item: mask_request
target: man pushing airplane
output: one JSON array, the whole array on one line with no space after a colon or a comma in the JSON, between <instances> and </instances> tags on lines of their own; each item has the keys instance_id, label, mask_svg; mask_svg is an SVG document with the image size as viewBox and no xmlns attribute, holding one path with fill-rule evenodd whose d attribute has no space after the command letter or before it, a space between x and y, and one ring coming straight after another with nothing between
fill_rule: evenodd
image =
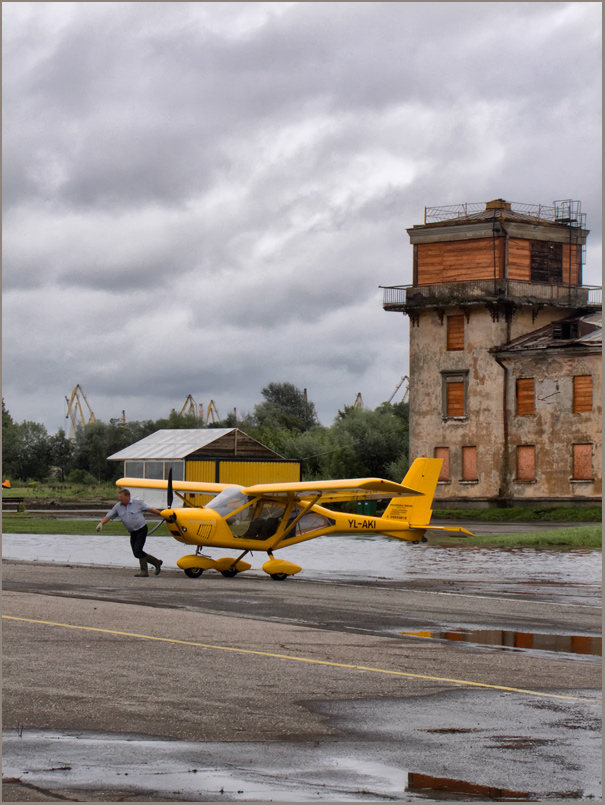
<instances>
[{"instance_id":1,"label":"man pushing airplane","mask_svg":"<svg viewBox=\"0 0 605 805\"><path fill-rule=\"evenodd\" d=\"M161 516L161 512L157 509L149 506L143 501L138 499L131 499L130 490L121 487L118 494L119 501L103 518L96 527L96 532L101 532L104 524L116 518L121 520L125 528L130 534L131 547L135 558L139 559L140 567L140 572L135 574L136 577L148 577L148 562L155 566L155 575L159 575L163 562L147 553L143 549L148 532L148 527L142 512L149 512L156 516Z\"/></svg>"}]
</instances>

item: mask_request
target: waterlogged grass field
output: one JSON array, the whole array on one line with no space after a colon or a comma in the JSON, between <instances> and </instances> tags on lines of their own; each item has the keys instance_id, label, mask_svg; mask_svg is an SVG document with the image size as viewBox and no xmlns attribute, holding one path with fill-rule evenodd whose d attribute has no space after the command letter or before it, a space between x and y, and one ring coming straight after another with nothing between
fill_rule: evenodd
<instances>
[{"instance_id":1,"label":"waterlogged grass field","mask_svg":"<svg viewBox=\"0 0 605 805\"><path fill-rule=\"evenodd\" d=\"M500 547L571 548L593 548L600 549L602 544L602 525L592 524L569 527L531 530L521 533L467 537L461 538L429 535L429 541L434 544L447 545L471 545ZM73 518L59 519L55 516L43 517L25 512L3 514L2 532L8 534L31 534L90 535L95 534L96 520L80 520ZM112 535L122 535L126 533L120 522L110 522L103 527L103 534ZM170 537L170 535L164 522L153 535ZM150 521L150 531L158 521Z\"/></svg>"},{"instance_id":2,"label":"waterlogged grass field","mask_svg":"<svg viewBox=\"0 0 605 805\"><path fill-rule=\"evenodd\" d=\"M510 534L478 536L463 538L452 537L446 541L439 537L439 545L451 545L460 544L502 548L511 547L560 548L585 548L602 549L602 529L600 525L588 525L584 526L544 529Z\"/></svg>"},{"instance_id":3,"label":"waterlogged grass field","mask_svg":"<svg viewBox=\"0 0 605 805\"><path fill-rule=\"evenodd\" d=\"M16 513L10 512L4 512L2 516L2 534L36 534L89 535L96 534L96 526L103 516L105 512L100 512L97 520L85 520L74 518L59 519L55 516L39 516L25 512ZM102 534L111 535L125 535L126 531L120 521L110 522L103 526ZM171 536L163 522L153 536ZM148 521L150 532L159 520Z\"/></svg>"}]
</instances>

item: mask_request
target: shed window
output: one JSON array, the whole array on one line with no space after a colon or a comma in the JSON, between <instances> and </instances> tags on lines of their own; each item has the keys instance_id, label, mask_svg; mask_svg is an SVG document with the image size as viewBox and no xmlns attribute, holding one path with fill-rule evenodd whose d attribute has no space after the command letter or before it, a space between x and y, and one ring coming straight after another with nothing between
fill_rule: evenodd
<instances>
[{"instance_id":1,"label":"shed window","mask_svg":"<svg viewBox=\"0 0 605 805\"><path fill-rule=\"evenodd\" d=\"M589 412L592 411L592 404L593 390L592 375L586 376L575 376L573 379L573 413Z\"/></svg>"},{"instance_id":2,"label":"shed window","mask_svg":"<svg viewBox=\"0 0 605 805\"><path fill-rule=\"evenodd\" d=\"M516 480L521 481L535 481L535 445L523 445L517 447L517 457Z\"/></svg>"},{"instance_id":3,"label":"shed window","mask_svg":"<svg viewBox=\"0 0 605 805\"><path fill-rule=\"evenodd\" d=\"M592 466L592 444L573 444L573 471L572 476L574 480L592 480L593 475Z\"/></svg>"},{"instance_id":4,"label":"shed window","mask_svg":"<svg viewBox=\"0 0 605 805\"><path fill-rule=\"evenodd\" d=\"M462 448L462 480L467 481L477 481L477 446L466 446Z\"/></svg>"},{"instance_id":5,"label":"shed window","mask_svg":"<svg viewBox=\"0 0 605 805\"><path fill-rule=\"evenodd\" d=\"M443 460L438 481L450 481L450 452L448 447L437 447L434 452L435 458L439 458Z\"/></svg>"},{"instance_id":6,"label":"shed window","mask_svg":"<svg viewBox=\"0 0 605 805\"><path fill-rule=\"evenodd\" d=\"M447 350L449 351L464 350L464 327L465 319L464 315L447 316Z\"/></svg>"},{"instance_id":7,"label":"shed window","mask_svg":"<svg viewBox=\"0 0 605 805\"><path fill-rule=\"evenodd\" d=\"M535 413L535 401L534 378L519 378L516 382L516 389L517 411L517 415L527 415Z\"/></svg>"},{"instance_id":8,"label":"shed window","mask_svg":"<svg viewBox=\"0 0 605 805\"><path fill-rule=\"evenodd\" d=\"M145 476L147 479L162 480L164 477L164 465L162 461L145 461Z\"/></svg>"},{"instance_id":9,"label":"shed window","mask_svg":"<svg viewBox=\"0 0 605 805\"><path fill-rule=\"evenodd\" d=\"M531 241L531 252L530 273L531 281L542 283L563 283L563 275L562 244L544 241Z\"/></svg>"},{"instance_id":10,"label":"shed window","mask_svg":"<svg viewBox=\"0 0 605 805\"><path fill-rule=\"evenodd\" d=\"M124 472L126 477L137 478L144 478L144 461L125 461L124 466Z\"/></svg>"},{"instance_id":11,"label":"shed window","mask_svg":"<svg viewBox=\"0 0 605 805\"><path fill-rule=\"evenodd\" d=\"M180 481L184 480L184 461L165 461L164 464L164 478L167 479L168 478L169 470L172 469L172 479L175 481Z\"/></svg>"}]
</instances>

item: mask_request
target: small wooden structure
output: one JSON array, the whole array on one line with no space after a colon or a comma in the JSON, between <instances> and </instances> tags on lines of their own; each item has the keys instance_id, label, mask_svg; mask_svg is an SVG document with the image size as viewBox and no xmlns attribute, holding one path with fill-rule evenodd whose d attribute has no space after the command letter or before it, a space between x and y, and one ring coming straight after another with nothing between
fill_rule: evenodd
<instances>
[{"instance_id":1,"label":"small wooden structure","mask_svg":"<svg viewBox=\"0 0 605 805\"><path fill-rule=\"evenodd\" d=\"M124 476L158 480L167 479L169 470L172 469L173 479L178 480L240 484L244 486L259 483L271 483L297 481L301 480L300 461L286 459L237 428L200 428L196 429L167 429L158 431L108 457L109 461L124 461ZM188 495L188 499L197 505L208 500L208 496ZM147 501L158 497L155 493L144 496ZM157 506L163 502L158 499Z\"/></svg>"}]
</instances>

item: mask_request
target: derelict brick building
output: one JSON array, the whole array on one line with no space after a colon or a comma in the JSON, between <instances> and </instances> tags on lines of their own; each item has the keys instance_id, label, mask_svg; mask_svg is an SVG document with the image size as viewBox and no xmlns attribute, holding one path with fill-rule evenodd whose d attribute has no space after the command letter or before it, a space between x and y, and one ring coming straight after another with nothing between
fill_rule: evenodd
<instances>
[{"instance_id":1,"label":"derelict brick building","mask_svg":"<svg viewBox=\"0 0 605 805\"><path fill-rule=\"evenodd\" d=\"M602 491L601 436L602 328L601 289L584 286L581 281L587 232L579 201L556 202L550 207L510 203L499 198L489 203L425 209L425 222L407 230L414 250L413 285L384 288L384 310L402 312L410 318L410 456L439 456L445 460L435 499L443 504L516 505L527 503L600 503Z\"/></svg>"}]
</instances>

